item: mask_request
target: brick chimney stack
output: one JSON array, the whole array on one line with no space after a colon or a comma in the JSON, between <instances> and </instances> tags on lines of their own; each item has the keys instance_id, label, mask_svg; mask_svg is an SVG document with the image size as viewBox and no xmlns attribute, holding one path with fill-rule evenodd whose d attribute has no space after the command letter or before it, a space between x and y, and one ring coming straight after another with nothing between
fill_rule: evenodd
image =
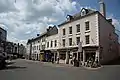
<instances>
[{"instance_id":1,"label":"brick chimney stack","mask_svg":"<svg viewBox=\"0 0 120 80\"><path fill-rule=\"evenodd\" d=\"M100 12L106 19L106 8L105 4L103 0L101 0L99 1L100 5Z\"/></svg>"}]
</instances>

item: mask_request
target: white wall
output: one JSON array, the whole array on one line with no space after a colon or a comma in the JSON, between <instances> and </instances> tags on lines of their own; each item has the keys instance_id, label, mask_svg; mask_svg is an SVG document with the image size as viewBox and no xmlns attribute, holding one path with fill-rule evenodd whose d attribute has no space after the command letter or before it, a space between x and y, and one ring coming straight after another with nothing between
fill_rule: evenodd
<instances>
[{"instance_id":1,"label":"white wall","mask_svg":"<svg viewBox=\"0 0 120 80\"><path fill-rule=\"evenodd\" d=\"M58 49L60 45L59 44L59 38L58 34L54 34L56 35L53 35L46 37L46 45L45 50L56 49ZM57 44L56 42L57 46L55 48L55 40L57 40ZM51 48L51 41L53 41L53 46ZM47 42L49 42L49 47L47 47Z\"/></svg>"},{"instance_id":2,"label":"white wall","mask_svg":"<svg viewBox=\"0 0 120 80\"><path fill-rule=\"evenodd\" d=\"M41 40L36 40L32 42L32 54L40 54L40 52L39 48L40 42L39 43L37 42ZM33 47L37 46L36 47L36 48ZM38 49L37 47L38 45ZM34 49L33 50L33 48L34 48Z\"/></svg>"},{"instance_id":3,"label":"white wall","mask_svg":"<svg viewBox=\"0 0 120 80\"><path fill-rule=\"evenodd\" d=\"M92 14L91 16L87 16L83 18L70 23L66 24L62 26L60 26L60 28L58 32L59 36L60 43L62 44L62 39L66 39L66 47L70 47L69 45L69 38L71 37L74 44L75 42L75 44L72 45L74 46L70 46L72 47L76 47L77 45L76 46L76 37L80 36L81 41L83 41L82 46L94 46L98 46L99 45L98 34L98 21L97 17L98 19L97 14ZM90 29L91 30L87 31L89 33L85 33L85 22L88 21L90 22ZM88 44L86 45L85 42L85 35L90 35L90 44ZM80 24L80 33L77 33L76 29L76 25L79 24ZM72 26L72 35L69 35L69 27ZM66 34L67 35L63 36L63 29L64 27L66 31ZM62 46L61 47L62 49Z\"/></svg>"}]
</instances>

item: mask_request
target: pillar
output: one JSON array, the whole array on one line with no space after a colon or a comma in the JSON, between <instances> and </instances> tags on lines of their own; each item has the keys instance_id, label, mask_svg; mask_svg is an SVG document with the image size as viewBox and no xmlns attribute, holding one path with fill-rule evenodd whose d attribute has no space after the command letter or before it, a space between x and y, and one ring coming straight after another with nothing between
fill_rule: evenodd
<instances>
[{"instance_id":1,"label":"pillar","mask_svg":"<svg viewBox=\"0 0 120 80\"><path fill-rule=\"evenodd\" d=\"M80 60L80 52L77 52L77 60Z\"/></svg>"},{"instance_id":2,"label":"pillar","mask_svg":"<svg viewBox=\"0 0 120 80\"><path fill-rule=\"evenodd\" d=\"M56 63L59 64L60 56L60 54L58 50L57 53L57 59ZM59 57L59 61L58 59Z\"/></svg>"},{"instance_id":3,"label":"pillar","mask_svg":"<svg viewBox=\"0 0 120 80\"><path fill-rule=\"evenodd\" d=\"M85 63L85 50L83 50L83 63Z\"/></svg>"},{"instance_id":4,"label":"pillar","mask_svg":"<svg viewBox=\"0 0 120 80\"><path fill-rule=\"evenodd\" d=\"M60 54L58 50L57 52L57 57L59 57L60 59Z\"/></svg>"},{"instance_id":5,"label":"pillar","mask_svg":"<svg viewBox=\"0 0 120 80\"><path fill-rule=\"evenodd\" d=\"M54 52L54 61L55 63L56 53L56 52Z\"/></svg>"},{"instance_id":6,"label":"pillar","mask_svg":"<svg viewBox=\"0 0 120 80\"><path fill-rule=\"evenodd\" d=\"M99 59L100 55L99 57L99 50L96 50L95 62L97 57L98 58L98 62L100 58Z\"/></svg>"},{"instance_id":7,"label":"pillar","mask_svg":"<svg viewBox=\"0 0 120 80\"><path fill-rule=\"evenodd\" d=\"M66 50L66 64L69 64L69 54Z\"/></svg>"}]
</instances>

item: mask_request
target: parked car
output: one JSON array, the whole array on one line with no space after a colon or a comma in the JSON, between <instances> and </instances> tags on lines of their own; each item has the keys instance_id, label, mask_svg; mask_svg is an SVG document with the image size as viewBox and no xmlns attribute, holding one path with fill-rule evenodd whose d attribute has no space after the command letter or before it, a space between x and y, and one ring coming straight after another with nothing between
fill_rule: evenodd
<instances>
[{"instance_id":1,"label":"parked car","mask_svg":"<svg viewBox=\"0 0 120 80\"><path fill-rule=\"evenodd\" d=\"M22 56L22 59L25 59L25 56Z\"/></svg>"},{"instance_id":2,"label":"parked car","mask_svg":"<svg viewBox=\"0 0 120 80\"><path fill-rule=\"evenodd\" d=\"M0 53L0 69L7 67L6 66L6 60L5 62L6 59L3 53Z\"/></svg>"}]
</instances>

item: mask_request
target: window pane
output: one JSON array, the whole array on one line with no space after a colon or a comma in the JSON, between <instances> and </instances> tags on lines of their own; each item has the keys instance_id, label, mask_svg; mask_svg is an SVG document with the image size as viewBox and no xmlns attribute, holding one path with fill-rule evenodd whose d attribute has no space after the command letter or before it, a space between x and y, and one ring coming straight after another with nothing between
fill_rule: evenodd
<instances>
[{"instance_id":1,"label":"window pane","mask_svg":"<svg viewBox=\"0 0 120 80\"><path fill-rule=\"evenodd\" d=\"M53 41L51 41L51 48L53 44Z\"/></svg>"},{"instance_id":2,"label":"window pane","mask_svg":"<svg viewBox=\"0 0 120 80\"><path fill-rule=\"evenodd\" d=\"M80 32L80 24L77 24L76 26L77 32Z\"/></svg>"},{"instance_id":3,"label":"window pane","mask_svg":"<svg viewBox=\"0 0 120 80\"><path fill-rule=\"evenodd\" d=\"M77 45L78 45L80 41L80 37L76 37L76 41Z\"/></svg>"},{"instance_id":4,"label":"window pane","mask_svg":"<svg viewBox=\"0 0 120 80\"><path fill-rule=\"evenodd\" d=\"M89 35L87 35L85 36L86 40L86 44L89 44Z\"/></svg>"},{"instance_id":5,"label":"window pane","mask_svg":"<svg viewBox=\"0 0 120 80\"><path fill-rule=\"evenodd\" d=\"M40 44L39 46L39 51L40 49Z\"/></svg>"},{"instance_id":6,"label":"window pane","mask_svg":"<svg viewBox=\"0 0 120 80\"><path fill-rule=\"evenodd\" d=\"M47 47L49 47L49 42L47 42Z\"/></svg>"},{"instance_id":7,"label":"window pane","mask_svg":"<svg viewBox=\"0 0 120 80\"><path fill-rule=\"evenodd\" d=\"M57 40L55 40L55 48L57 45Z\"/></svg>"},{"instance_id":8,"label":"window pane","mask_svg":"<svg viewBox=\"0 0 120 80\"><path fill-rule=\"evenodd\" d=\"M89 21L87 21L86 23L85 21L86 30L89 30Z\"/></svg>"},{"instance_id":9,"label":"window pane","mask_svg":"<svg viewBox=\"0 0 120 80\"><path fill-rule=\"evenodd\" d=\"M63 47L65 47L65 39L63 39Z\"/></svg>"},{"instance_id":10,"label":"window pane","mask_svg":"<svg viewBox=\"0 0 120 80\"><path fill-rule=\"evenodd\" d=\"M69 27L69 34L72 34L72 27Z\"/></svg>"},{"instance_id":11,"label":"window pane","mask_svg":"<svg viewBox=\"0 0 120 80\"><path fill-rule=\"evenodd\" d=\"M69 38L69 46L72 46L72 38Z\"/></svg>"},{"instance_id":12,"label":"window pane","mask_svg":"<svg viewBox=\"0 0 120 80\"><path fill-rule=\"evenodd\" d=\"M65 35L65 29L63 29L63 35Z\"/></svg>"},{"instance_id":13,"label":"window pane","mask_svg":"<svg viewBox=\"0 0 120 80\"><path fill-rule=\"evenodd\" d=\"M37 45L37 49L38 51L38 47Z\"/></svg>"}]
</instances>

